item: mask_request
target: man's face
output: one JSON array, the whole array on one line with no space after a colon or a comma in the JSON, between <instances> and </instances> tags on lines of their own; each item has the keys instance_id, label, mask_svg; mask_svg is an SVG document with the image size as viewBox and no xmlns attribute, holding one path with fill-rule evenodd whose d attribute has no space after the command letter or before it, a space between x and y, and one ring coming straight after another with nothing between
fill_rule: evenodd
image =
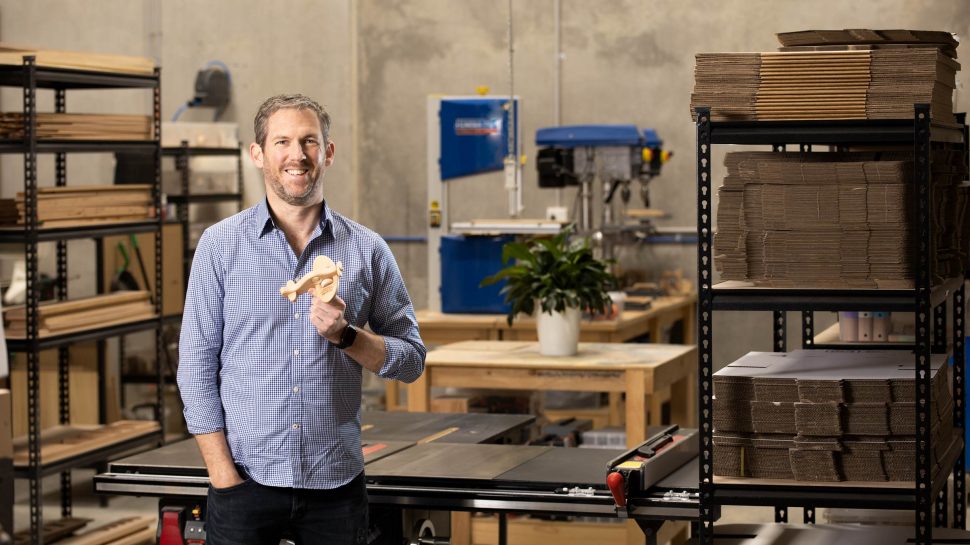
<instances>
[{"instance_id":1,"label":"man's face","mask_svg":"<svg viewBox=\"0 0 970 545\"><path fill-rule=\"evenodd\" d=\"M332 142L325 145L318 116L311 110L284 108L272 114L267 121L266 139L262 146L255 143L251 145L251 155L255 165L262 169L267 191L271 191L283 201L294 206L308 206L322 202L322 182L326 168L333 164L334 146Z\"/></svg>"}]
</instances>

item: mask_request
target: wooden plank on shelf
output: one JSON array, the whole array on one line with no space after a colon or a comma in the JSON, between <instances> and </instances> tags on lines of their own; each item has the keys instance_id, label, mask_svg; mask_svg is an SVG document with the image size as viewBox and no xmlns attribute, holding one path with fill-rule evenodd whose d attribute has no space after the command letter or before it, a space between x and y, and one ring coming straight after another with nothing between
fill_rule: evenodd
<instances>
[{"instance_id":1,"label":"wooden plank on shelf","mask_svg":"<svg viewBox=\"0 0 970 545\"><path fill-rule=\"evenodd\" d=\"M73 312L138 301L150 300L150 294L146 291L125 291L109 293L96 296L65 301L41 303L38 308L43 317L50 317ZM4 316L6 320L21 320L25 319L26 308L22 305L5 309Z\"/></svg>"},{"instance_id":2,"label":"wooden plank on shelf","mask_svg":"<svg viewBox=\"0 0 970 545\"><path fill-rule=\"evenodd\" d=\"M38 221L43 224L64 220L88 220L109 217L135 217L150 218L154 213L154 205L140 204L142 205L98 206L64 206L52 209L47 207L39 207L38 214ZM25 215L20 213L19 221L26 223Z\"/></svg>"},{"instance_id":3,"label":"wooden plank on shelf","mask_svg":"<svg viewBox=\"0 0 970 545\"><path fill-rule=\"evenodd\" d=\"M56 331L52 331L46 328L39 328L38 333L38 337L42 339L49 336L83 332L87 330L96 329L132 323L157 317L153 312L145 314L141 314L124 318L102 322L95 324L86 324L80 327L61 329ZM26 333L24 329L19 329L8 326L5 330L7 338L11 339L20 340L25 339Z\"/></svg>"},{"instance_id":4,"label":"wooden plank on shelf","mask_svg":"<svg viewBox=\"0 0 970 545\"><path fill-rule=\"evenodd\" d=\"M153 544L156 536L156 528L147 528L140 531L115 541L110 542L108 545L149 545Z\"/></svg>"},{"instance_id":5,"label":"wooden plank on shelf","mask_svg":"<svg viewBox=\"0 0 970 545\"><path fill-rule=\"evenodd\" d=\"M149 116L139 115L37 113L35 135L40 139L93 140L152 140L152 121ZM18 139L24 137L24 115L18 112L2 112L0 116L0 138Z\"/></svg>"},{"instance_id":6,"label":"wooden plank on shelf","mask_svg":"<svg viewBox=\"0 0 970 545\"><path fill-rule=\"evenodd\" d=\"M78 328L86 324L91 325L119 319L127 319L138 316L151 315L154 311L153 305L148 301L137 301L107 307L49 317L44 317L44 326L54 333L63 330Z\"/></svg>"},{"instance_id":7,"label":"wooden plank on shelf","mask_svg":"<svg viewBox=\"0 0 970 545\"><path fill-rule=\"evenodd\" d=\"M41 531L45 543L50 543L66 536L70 535L90 522L92 519L76 517L62 517L64 518L44 521ZM14 534L14 545L26 545L30 543L30 529L24 529Z\"/></svg>"},{"instance_id":8,"label":"wooden plank on shelf","mask_svg":"<svg viewBox=\"0 0 970 545\"><path fill-rule=\"evenodd\" d=\"M157 432L160 428L158 422L152 421L121 420L102 426L57 426L41 432L41 464L49 464ZM28 446L26 437L14 438L14 467L23 468L28 467Z\"/></svg>"},{"instance_id":9,"label":"wooden plank on shelf","mask_svg":"<svg viewBox=\"0 0 970 545\"><path fill-rule=\"evenodd\" d=\"M73 536L58 542L62 545L99 545L116 544L121 540L125 540L133 536L141 536L147 529L151 534L156 521L155 517L139 516L120 519L89 530L82 534ZM141 541L133 541L130 543L138 543Z\"/></svg>"},{"instance_id":10,"label":"wooden plank on shelf","mask_svg":"<svg viewBox=\"0 0 970 545\"><path fill-rule=\"evenodd\" d=\"M65 193L98 193L103 192L112 194L116 194L130 192L143 192L150 193L152 186L151 184L126 184L122 185L106 184L92 184L90 185L62 186L58 186L38 188L38 197L58 195ZM23 193L18 193L19 197Z\"/></svg>"},{"instance_id":11,"label":"wooden plank on shelf","mask_svg":"<svg viewBox=\"0 0 970 545\"><path fill-rule=\"evenodd\" d=\"M70 421L78 425L95 425L99 423L100 382L97 359L97 343L93 342L76 343L69 347ZM12 392L13 428L12 438L28 434L27 397L27 366L25 353L14 353L11 361L10 376L10 384ZM40 392L58 392L58 349L40 350L39 355ZM43 429L59 425L59 403L58 396L45 394L40 396L40 415L39 426Z\"/></svg>"},{"instance_id":12,"label":"wooden plank on shelf","mask_svg":"<svg viewBox=\"0 0 970 545\"><path fill-rule=\"evenodd\" d=\"M138 56L61 50L37 47L7 42L0 42L0 64L15 65L23 65L23 56L30 55L36 57L35 62L38 66L50 68L72 69L146 76L154 75L155 62L151 58Z\"/></svg>"},{"instance_id":13,"label":"wooden plank on shelf","mask_svg":"<svg viewBox=\"0 0 970 545\"><path fill-rule=\"evenodd\" d=\"M40 228L73 228L92 227L100 225L108 225L124 223L131 223L153 218L148 218L143 215L125 216L70 220L55 220L40 222Z\"/></svg>"}]
</instances>

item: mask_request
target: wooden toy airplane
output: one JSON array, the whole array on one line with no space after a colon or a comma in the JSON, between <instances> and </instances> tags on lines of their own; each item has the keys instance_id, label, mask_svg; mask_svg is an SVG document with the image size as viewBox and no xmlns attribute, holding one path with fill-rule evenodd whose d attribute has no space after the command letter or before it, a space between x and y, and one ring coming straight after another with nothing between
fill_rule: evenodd
<instances>
[{"instance_id":1,"label":"wooden toy airplane","mask_svg":"<svg viewBox=\"0 0 970 545\"><path fill-rule=\"evenodd\" d=\"M297 281L289 280L285 286L280 288L281 295L294 303L299 295L313 290L313 295L320 298L325 302L331 301L336 294L343 268L341 262L334 263L329 257L321 255L314 259L312 271Z\"/></svg>"}]
</instances>

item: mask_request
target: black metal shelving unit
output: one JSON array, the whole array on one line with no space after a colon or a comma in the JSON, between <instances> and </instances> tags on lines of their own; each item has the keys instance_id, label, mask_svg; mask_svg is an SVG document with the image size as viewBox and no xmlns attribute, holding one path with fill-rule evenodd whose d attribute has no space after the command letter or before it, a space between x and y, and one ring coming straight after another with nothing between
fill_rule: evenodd
<instances>
[{"instance_id":1,"label":"black metal shelving unit","mask_svg":"<svg viewBox=\"0 0 970 545\"><path fill-rule=\"evenodd\" d=\"M952 301L954 425L962 439L964 435L964 276L931 285L931 146L938 143L958 144L967 149L966 126L958 129L931 124L929 105L915 104L913 119L844 121L778 121L712 122L709 108L697 108L698 266L699 290L698 334L699 345L700 485L700 544L712 544L717 505L773 505L777 522L787 521L788 506L805 507L805 523L814 522L815 507L913 509L917 545L932 543L932 526L947 526L948 476L954 474L953 506L955 527L965 528L964 456L962 451L951 472L933 477L930 426L931 354L947 351L947 301ZM801 312L802 348L821 348L814 346L814 311L859 310L913 312L916 318L916 342L908 347L914 354L916 386L916 472L912 487L847 486L783 483L765 486L715 482L713 468L713 311L772 311L774 351L787 351L786 311ZM914 214L917 224L914 289L781 289L750 287L734 281L713 285L713 198L711 174L712 145L719 144L766 145L783 152L786 144L797 144L801 151L810 151L813 144L840 147L852 145L912 146L914 151ZM826 348L851 348L843 345L826 345Z\"/></svg>"},{"instance_id":2,"label":"black metal shelving unit","mask_svg":"<svg viewBox=\"0 0 970 545\"><path fill-rule=\"evenodd\" d=\"M7 339L9 350L24 353L27 365L28 466L14 469L16 476L30 480L30 541L32 545L42 545L42 476L61 473L61 514L66 517L71 515L72 503L70 470L74 467L101 462L136 448L159 444L164 436L164 420L159 417L160 431L88 451L58 462L43 464L40 458L40 350L58 347L58 382L59 420L61 424L70 424L69 360L67 347L73 343L103 339L138 330L154 329L156 333L156 350L160 357L162 328L161 309L161 254L160 165L160 73L157 67L152 75L127 75L78 70L37 67L34 56L24 56L22 66L0 65L0 86L21 87L23 94L24 139L0 141L0 153L24 155L24 174L25 227L12 229L0 229L0 242L24 244L26 266L26 336L22 339ZM56 299L67 300L67 241L74 239L99 239L103 236L153 231L158 234L154 248L156 261L154 302L157 318L56 336L40 336L38 323L39 283L38 245L43 242L57 242L57 270ZM154 152L155 168L152 194L156 215L154 220L78 228L44 228L37 223L37 160L39 154L55 154L56 186L67 186L66 162L68 153L108 153L121 151ZM66 91L74 89L144 89L153 91L153 139L146 142L37 140L37 93L39 89L54 90L55 113L66 113ZM99 346L99 369L104 375L104 350ZM161 367L156 372L156 383L161 385ZM163 404L162 390L159 386L157 402Z\"/></svg>"},{"instance_id":3,"label":"black metal shelving unit","mask_svg":"<svg viewBox=\"0 0 970 545\"><path fill-rule=\"evenodd\" d=\"M239 148L197 147L190 147L188 141L183 140L180 146L174 147L163 147L162 155L174 157L181 181L181 193L177 195L168 195L168 201L177 204L177 215L182 224L183 262L183 277L187 286L194 251L191 245L189 214L189 205L196 203L210 203L233 202L237 203L237 211L243 200L243 187L242 158ZM191 188L191 181L190 158L203 156L235 156L237 160L237 170L236 191L227 193L192 193Z\"/></svg>"}]
</instances>

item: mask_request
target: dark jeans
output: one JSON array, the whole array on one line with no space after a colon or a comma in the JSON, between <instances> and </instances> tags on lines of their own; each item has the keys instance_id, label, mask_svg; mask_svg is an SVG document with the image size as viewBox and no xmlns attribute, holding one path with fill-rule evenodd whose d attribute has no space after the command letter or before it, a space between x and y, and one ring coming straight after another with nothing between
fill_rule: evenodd
<instances>
[{"instance_id":1,"label":"dark jeans","mask_svg":"<svg viewBox=\"0 0 970 545\"><path fill-rule=\"evenodd\" d=\"M363 472L345 486L330 490L295 489L264 486L240 472L245 481L238 485L224 489L209 487L206 519L207 545L277 545L282 537L294 540L297 545L362 545L366 544L368 504Z\"/></svg>"}]
</instances>

